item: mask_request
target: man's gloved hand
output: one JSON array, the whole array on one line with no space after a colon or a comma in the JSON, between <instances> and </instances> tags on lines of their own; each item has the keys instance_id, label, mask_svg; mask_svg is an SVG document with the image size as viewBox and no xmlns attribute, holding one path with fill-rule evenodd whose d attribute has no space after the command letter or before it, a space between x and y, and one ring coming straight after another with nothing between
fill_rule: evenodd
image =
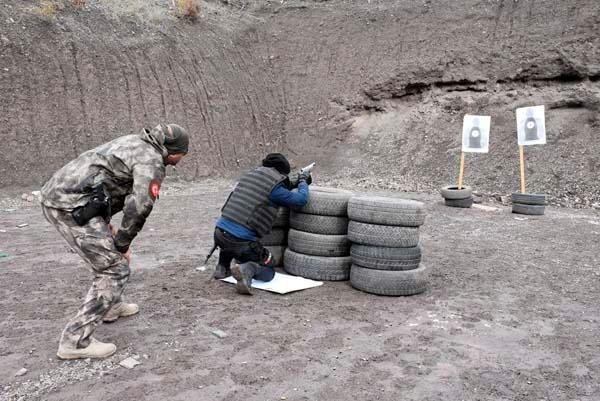
<instances>
[{"instance_id":1,"label":"man's gloved hand","mask_svg":"<svg viewBox=\"0 0 600 401\"><path fill-rule=\"evenodd\" d=\"M131 251L129 247L127 247L127 250L123 252L123 249L118 249L121 253L122 251L123 256L130 264L131 260ZM117 235L118 229L114 226L112 224L108 224L109 229L113 237L113 240Z\"/></svg>"},{"instance_id":2,"label":"man's gloved hand","mask_svg":"<svg viewBox=\"0 0 600 401\"><path fill-rule=\"evenodd\" d=\"M303 180L309 185L312 183L312 177L310 173L306 172L302 172L298 174L298 180L299 182Z\"/></svg>"},{"instance_id":3,"label":"man's gloved hand","mask_svg":"<svg viewBox=\"0 0 600 401\"><path fill-rule=\"evenodd\" d=\"M261 254L262 264L266 266L273 266L274 260L272 254L269 249L265 248L263 248Z\"/></svg>"},{"instance_id":4,"label":"man's gloved hand","mask_svg":"<svg viewBox=\"0 0 600 401\"><path fill-rule=\"evenodd\" d=\"M114 242L116 249L120 252L124 254L127 253L128 250L131 243L131 239L129 239L127 235L121 230L117 230L117 232L115 236L114 237Z\"/></svg>"},{"instance_id":5,"label":"man's gloved hand","mask_svg":"<svg viewBox=\"0 0 600 401\"><path fill-rule=\"evenodd\" d=\"M130 265L131 262L131 249L129 248L124 254L123 252L123 257L124 257Z\"/></svg>"}]
</instances>

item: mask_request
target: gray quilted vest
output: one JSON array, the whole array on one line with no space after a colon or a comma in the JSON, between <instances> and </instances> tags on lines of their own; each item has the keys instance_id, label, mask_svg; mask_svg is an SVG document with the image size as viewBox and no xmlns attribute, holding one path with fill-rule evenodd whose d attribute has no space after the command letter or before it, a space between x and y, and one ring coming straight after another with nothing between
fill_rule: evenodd
<instances>
[{"instance_id":1,"label":"gray quilted vest","mask_svg":"<svg viewBox=\"0 0 600 401\"><path fill-rule=\"evenodd\" d=\"M270 205L269 196L274 187L284 181L286 177L273 168L259 167L242 175L237 185L229 197L222 209L222 216L243 226L253 230L261 237L271 232L273 223L277 214L278 207Z\"/></svg>"}]
</instances>

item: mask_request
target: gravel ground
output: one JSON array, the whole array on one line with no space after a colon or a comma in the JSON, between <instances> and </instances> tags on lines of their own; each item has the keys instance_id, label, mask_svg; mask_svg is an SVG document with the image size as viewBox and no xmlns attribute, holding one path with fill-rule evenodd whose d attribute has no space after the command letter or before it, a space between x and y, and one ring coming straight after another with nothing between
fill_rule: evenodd
<instances>
[{"instance_id":1,"label":"gravel ground","mask_svg":"<svg viewBox=\"0 0 600 401\"><path fill-rule=\"evenodd\" d=\"M40 214L37 204L20 200L20 194L0 200L0 250L11 255L0 260L0 314L0 400L177 400L200 399L225 400L430 400L600 400L598 345L599 316L598 295L600 220L598 211L548 208L545 217L512 216L508 208L494 203L495 211L445 208L437 195L400 194L426 202L428 217L421 234L425 263L432 265L431 288L422 295L398 298L373 296L353 289L348 282L326 282L324 286L283 296L261 291L251 297L238 296L231 285L211 280L211 266L205 271L195 270L210 247L213 223L232 183L218 180L193 184L173 183L165 187L159 203L133 247L132 276L125 293L128 300L140 303L140 315L98 327L97 338L117 343L117 355L102 361L58 361L55 356L59 334L69 317L73 315L91 280L85 266ZM127 357L137 358L142 364L129 371L117 364ZM217 328L228 335L222 339L210 333ZM25 376L14 376L22 368L29 369Z\"/></svg>"}]
</instances>

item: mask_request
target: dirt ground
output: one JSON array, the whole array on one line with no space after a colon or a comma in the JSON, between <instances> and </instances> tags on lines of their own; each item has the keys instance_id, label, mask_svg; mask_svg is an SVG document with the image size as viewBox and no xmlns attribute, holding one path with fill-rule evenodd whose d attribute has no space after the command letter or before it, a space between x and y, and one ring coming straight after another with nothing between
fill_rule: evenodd
<instances>
[{"instance_id":1,"label":"dirt ground","mask_svg":"<svg viewBox=\"0 0 600 401\"><path fill-rule=\"evenodd\" d=\"M321 287L283 296L260 291L251 297L237 295L231 285L211 280L211 270L196 271L211 243L212 226L232 182L222 180L186 185L178 182L167 186L141 235L134 242L131 280L125 292L128 300L140 303L140 315L98 327L97 337L117 343L117 354L105 361L58 361L55 356L59 334L68 318L74 314L91 280L83 263L42 217L38 206L5 196L0 203L0 250L12 255L0 260L0 400L9 400L306 400L533 400L596 401L600 399L599 315L600 265L597 244L600 237L600 214L593 210L578 210L548 207L545 216L523 218L496 204L498 211L447 209L435 195L404 194L425 201L429 216L421 231L425 263L432 265L431 287L425 294L409 297L379 297L355 290L346 282L327 282ZM119 361L133 355L143 363L130 371L117 365ZM228 334L224 339L210 334L216 328ZM23 366L29 370L23 377L14 376Z\"/></svg>"}]
</instances>

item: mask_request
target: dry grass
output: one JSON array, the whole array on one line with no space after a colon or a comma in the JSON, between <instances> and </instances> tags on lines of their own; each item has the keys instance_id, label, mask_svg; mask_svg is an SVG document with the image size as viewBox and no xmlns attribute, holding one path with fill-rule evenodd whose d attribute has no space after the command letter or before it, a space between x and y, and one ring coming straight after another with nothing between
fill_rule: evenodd
<instances>
[{"instance_id":1,"label":"dry grass","mask_svg":"<svg viewBox=\"0 0 600 401\"><path fill-rule=\"evenodd\" d=\"M57 4L53 1L49 0L41 0L40 3L38 10L39 14L43 17L49 20L52 20L56 18L56 13L57 15L58 8Z\"/></svg>"},{"instance_id":2,"label":"dry grass","mask_svg":"<svg viewBox=\"0 0 600 401\"><path fill-rule=\"evenodd\" d=\"M165 21L177 17L191 21L195 21L200 18L201 0L170 0L170 2L160 2L145 0L35 0L38 4L29 10L49 21L53 21L66 9L75 9L80 10L86 7L91 7L91 10L100 11L109 17L115 20L119 20L124 17L132 17L137 18L141 24L149 23L153 24ZM173 6L169 7L169 3Z\"/></svg>"},{"instance_id":3,"label":"dry grass","mask_svg":"<svg viewBox=\"0 0 600 401\"><path fill-rule=\"evenodd\" d=\"M103 9L109 17L117 21L124 17L133 17L138 19L142 23L157 23L164 20L168 17L165 7L157 5L147 0L102 0L100 3Z\"/></svg>"},{"instance_id":4,"label":"dry grass","mask_svg":"<svg viewBox=\"0 0 600 401\"><path fill-rule=\"evenodd\" d=\"M195 22L199 16L200 11L199 0L174 0L174 5L176 9L177 13L180 17L188 19Z\"/></svg>"},{"instance_id":5,"label":"dry grass","mask_svg":"<svg viewBox=\"0 0 600 401\"><path fill-rule=\"evenodd\" d=\"M86 0L76 0L60 1L58 2L54 0L39 0L39 6L35 10L40 15L44 18L50 21L56 19L58 12L64 10L66 4L71 3L74 8L79 9L83 8L86 4Z\"/></svg>"}]
</instances>

